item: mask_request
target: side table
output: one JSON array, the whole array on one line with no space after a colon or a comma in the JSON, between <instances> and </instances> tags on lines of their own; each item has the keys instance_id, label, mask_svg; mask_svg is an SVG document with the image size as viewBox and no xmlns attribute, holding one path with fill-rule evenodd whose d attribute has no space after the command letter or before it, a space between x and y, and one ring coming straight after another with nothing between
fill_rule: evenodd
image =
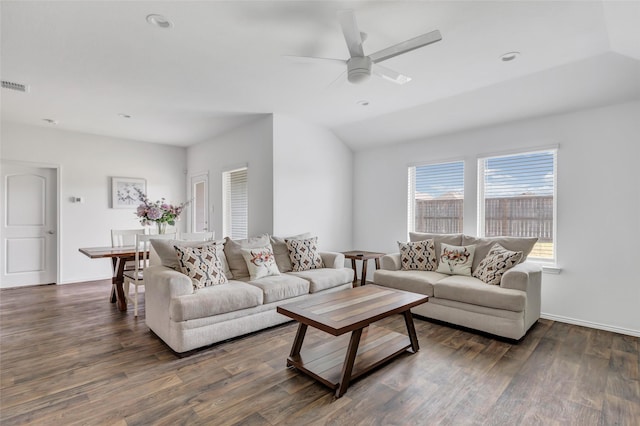
<instances>
[{"instance_id":1,"label":"side table","mask_svg":"<svg viewBox=\"0 0 640 426\"><path fill-rule=\"evenodd\" d=\"M353 285L355 286L357 279L357 275L356 260L363 260L360 285L365 285L366 283L367 266L368 260L373 259L375 260L375 265L376 269L380 269L380 258L385 255L385 253L362 251L356 250L352 251L343 252L346 259L350 259L354 272L354 276Z\"/></svg>"}]
</instances>

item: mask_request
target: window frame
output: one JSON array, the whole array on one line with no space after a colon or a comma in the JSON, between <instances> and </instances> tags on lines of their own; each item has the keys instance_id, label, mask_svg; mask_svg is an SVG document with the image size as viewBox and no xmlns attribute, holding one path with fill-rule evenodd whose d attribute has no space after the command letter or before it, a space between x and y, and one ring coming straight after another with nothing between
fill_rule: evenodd
<instances>
[{"instance_id":1,"label":"window frame","mask_svg":"<svg viewBox=\"0 0 640 426\"><path fill-rule=\"evenodd\" d=\"M557 162L558 164L558 145L552 146L531 148L514 151L477 155L477 235L481 238L485 237L486 228L485 213L486 204L485 201L485 165L487 160L496 158L543 153L553 153L553 177L552 228L553 256L549 258L535 257L529 256L528 260L538 263L548 265L556 265L558 257L557 211L558 173Z\"/></svg>"},{"instance_id":2,"label":"window frame","mask_svg":"<svg viewBox=\"0 0 640 426\"><path fill-rule=\"evenodd\" d=\"M222 171L222 220L223 236L234 239L243 239L248 238L249 229L249 170L248 165L243 165ZM232 173L243 171L246 171L246 227L244 236L233 234L233 227L232 204L230 199L231 181Z\"/></svg>"},{"instance_id":3,"label":"window frame","mask_svg":"<svg viewBox=\"0 0 640 426\"><path fill-rule=\"evenodd\" d=\"M433 166L449 164L460 163L462 167L462 215L461 220L464 228L465 218L464 214L465 210L465 206L466 170L467 166L465 158L458 158L438 160L434 161L414 163L407 165L408 180L407 197L407 224L408 232L424 232L431 233L431 231L416 231L415 227L416 199L416 169L420 167L429 166ZM464 230L460 230L461 234Z\"/></svg>"}]
</instances>

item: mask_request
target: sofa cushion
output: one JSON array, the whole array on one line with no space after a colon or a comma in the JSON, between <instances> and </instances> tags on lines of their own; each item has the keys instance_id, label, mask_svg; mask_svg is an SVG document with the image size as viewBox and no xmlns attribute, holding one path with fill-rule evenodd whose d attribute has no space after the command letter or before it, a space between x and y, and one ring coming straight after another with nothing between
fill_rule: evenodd
<instances>
[{"instance_id":1,"label":"sofa cushion","mask_svg":"<svg viewBox=\"0 0 640 426\"><path fill-rule=\"evenodd\" d=\"M522 251L511 251L507 250L496 242L492 247L487 255L478 265L478 266L473 273L473 276L488 284L495 285L499 285L503 274L508 270L518 264L523 255Z\"/></svg>"},{"instance_id":2,"label":"sofa cushion","mask_svg":"<svg viewBox=\"0 0 640 426\"><path fill-rule=\"evenodd\" d=\"M322 258L319 253L317 246L317 237L302 240L292 239L287 239L285 240L289 253L293 271L304 271L314 269L323 268L324 266Z\"/></svg>"},{"instance_id":3,"label":"sofa cushion","mask_svg":"<svg viewBox=\"0 0 640 426\"><path fill-rule=\"evenodd\" d=\"M224 245L225 239L213 242L209 241L193 241L177 240L151 239L150 241L151 245L158 256L162 265L178 271L180 271L180 265L175 248L175 246L186 247L202 247L211 244L215 244L216 254L222 264L225 275L228 279L232 278L224 251Z\"/></svg>"},{"instance_id":4,"label":"sofa cushion","mask_svg":"<svg viewBox=\"0 0 640 426\"><path fill-rule=\"evenodd\" d=\"M292 271L292 266L291 262L288 248L285 241L287 239L308 239L313 236L309 233L305 233L283 238L275 236L270 236L270 240L273 250L275 257L276 262L281 273L288 272Z\"/></svg>"},{"instance_id":5,"label":"sofa cushion","mask_svg":"<svg viewBox=\"0 0 640 426\"><path fill-rule=\"evenodd\" d=\"M453 275L438 281L433 284L434 297L494 308L520 312L525 309L526 299L526 293L519 290L507 289L497 286L488 285L476 278L467 276Z\"/></svg>"},{"instance_id":6,"label":"sofa cushion","mask_svg":"<svg viewBox=\"0 0 640 426\"><path fill-rule=\"evenodd\" d=\"M233 240L226 236L224 247L224 252L234 279L248 278L250 275L245 261L241 253L241 248L255 248L264 247L269 244L269 240L268 235L265 234L260 236L241 240Z\"/></svg>"},{"instance_id":7,"label":"sofa cushion","mask_svg":"<svg viewBox=\"0 0 640 426\"><path fill-rule=\"evenodd\" d=\"M537 241L537 237L492 237L482 238L465 235L464 234L462 244L467 245L473 244L476 245L474 260L472 267L472 271L475 271L478 265L486 256L489 252L491 248L495 243L499 243L504 248L511 251L522 251L523 255L520 263L524 262L532 250Z\"/></svg>"},{"instance_id":8,"label":"sofa cushion","mask_svg":"<svg viewBox=\"0 0 640 426\"><path fill-rule=\"evenodd\" d=\"M441 251L438 258L438 265L437 272L448 274L471 276L471 268L474 256L475 249L475 245L463 246L457 246L441 243Z\"/></svg>"},{"instance_id":9,"label":"sofa cushion","mask_svg":"<svg viewBox=\"0 0 640 426\"><path fill-rule=\"evenodd\" d=\"M225 284L202 288L196 291L192 294L172 298L169 307L171 320L177 322L203 318L228 312L254 307L263 303L263 292L257 287L244 283L236 281L230 281Z\"/></svg>"},{"instance_id":10,"label":"sofa cushion","mask_svg":"<svg viewBox=\"0 0 640 426\"><path fill-rule=\"evenodd\" d=\"M398 241L401 260L401 269L406 271L411 270L435 271L437 267L437 262L434 241L433 239L429 239L415 242L408 242L406 243Z\"/></svg>"},{"instance_id":11,"label":"sofa cushion","mask_svg":"<svg viewBox=\"0 0 640 426\"><path fill-rule=\"evenodd\" d=\"M241 252L249 271L251 280L255 280L263 277L280 275L271 246L269 246L251 249L241 249Z\"/></svg>"},{"instance_id":12,"label":"sofa cushion","mask_svg":"<svg viewBox=\"0 0 640 426\"><path fill-rule=\"evenodd\" d=\"M409 235L409 240L413 242L418 241L430 239L434 239L436 257L439 257L441 250L441 244L443 243L451 245L458 246L462 245L462 234L438 234L432 233L410 232Z\"/></svg>"},{"instance_id":13,"label":"sofa cushion","mask_svg":"<svg viewBox=\"0 0 640 426\"><path fill-rule=\"evenodd\" d=\"M263 293L263 303L265 304L292 298L309 293L310 282L302 278L287 274L283 274L278 276L269 276L250 281L248 284L258 287Z\"/></svg>"},{"instance_id":14,"label":"sofa cushion","mask_svg":"<svg viewBox=\"0 0 640 426\"><path fill-rule=\"evenodd\" d=\"M349 268L341 268L337 269L331 268L320 268L311 270L287 273L304 279L310 282L309 293L315 293L330 288L351 282L353 278L353 270Z\"/></svg>"},{"instance_id":15,"label":"sofa cushion","mask_svg":"<svg viewBox=\"0 0 640 426\"><path fill-rule=\"evenodd\" d=\"M186 275L191 279L195 291L196 290L205 287L224 284L228 281L223 271L222 265L216 254L215 243L201 247L186 247L174 246L180 265L181 272Z\"/></svg>"},{"instance_id":16,"label":"sofa cushion","mask_svg":"<svg viewBox=\"0 0 640 426\"><path fill-rule=\"evenodd\" d=\"M449 276L444 274L433 271L412 271L390 270L379 269L374 272L374 283L384 286L411 292L433 296L433 283Z\"/></svg>"}]
</instances>

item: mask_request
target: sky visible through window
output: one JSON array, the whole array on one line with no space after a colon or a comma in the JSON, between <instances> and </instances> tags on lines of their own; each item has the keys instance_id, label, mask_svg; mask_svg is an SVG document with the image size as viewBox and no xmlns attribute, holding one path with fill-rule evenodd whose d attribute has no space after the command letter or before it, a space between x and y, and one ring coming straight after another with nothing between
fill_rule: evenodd
<instances>
[{"instance_id":1,"label":"sky visible through window","mask_svg":"<svg viewBox=\"0 0 640 426\"><path fill-rule=\"evenodd\" d=\"M485 197L489 198L498 197L509 197L524 195L553 196L554 187L554 155L552 151L489 158L485 160L484 182ZM416 166L416 198L437 198L448 197L454 194L463 195L464 179L464 162L455 162Z\"/></svg>"}]
</instances>

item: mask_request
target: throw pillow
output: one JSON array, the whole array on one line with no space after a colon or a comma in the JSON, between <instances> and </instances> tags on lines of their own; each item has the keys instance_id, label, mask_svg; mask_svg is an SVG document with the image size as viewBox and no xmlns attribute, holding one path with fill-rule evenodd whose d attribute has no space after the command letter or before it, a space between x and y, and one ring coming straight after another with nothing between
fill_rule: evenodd
<instances>
[{"instance_id":1,"label":"throw pillow","mask_svg":"<svg viewBox=\"0 0 640 426\"><path fill-rule=\"evenodd\" d=\"M250 275L245 261L241 253L241 249L246 248L259 248L269 245L269 238L267 234L240 240L233 240L227 237L224 246L224 252L234 279L240 279L249 278Z\"/></svg>"},{"instance_id":2,"label":"throw pillow","mask_svg":"<svg viewBox=\"0 0 640 426\"><path fill-rule=\"evenodd\" d=\"M210 245L215 244L216 254L222 264L225 275L228 279L233 278L233 277L229 269L228 263L224 251L224 239L213 242L207 241L165 240L155 239L150 240L151 245L158 256L162 265L178 271L180 271L181 267L174 246L189 247L203 247L206 245Z\"/></svg>"},{"instance_id":3,"label":"throw pillow","mask_svg":"<svg viewBox=\"0 0 640 426\"><path fill-rule=\"evenodd\" d=\"M472 267L472 271L476 270L480 261L484 259L494 244L498 243L504 248L511 251L522 251L523 253L520 263L525 261L535 245L538 239L537 237L508 237L504 236L500 237L476 237L464 235L461 245L470 245L472 244L476 246L474 257L474 261Z\"/></svg>"},{"instance_id":4,"label":"throw pillow","mask_svg":"<svg viewBox=\"0 0 640 426\"><path fill-rule=\"evenodd\" d=\"M242 255L247 265L250 275L250 280L255 280L267 276L280 275L278 267L276 263L274 254L271 245L265 247L250 249L241 249Z\"/></svg>"},{"instance_id":5,"label":"throw pillow","mask_svg":"<svg viewBox=\"0 0 640 426\"><path fill-rule=\"evenodd\" d=\"M435 245L433 239L429 239L415 242L409 242L405 243L398 241L401 260L401 270L412 270L435 271L437 267L437 261L435 253Z\"/></svg>"},{"instance_id":6,"label":"throw pillow","mask_svg":"<svg viewBox=\"0 0 640 426\"><path fill-rule=\"evenodd\" d=\"M317 237L313 237L314 238L300 240L294 239L285 239L289 253L293 271L297 272L306 270L323 268L324 266L322 259L317 248Z\"/></svg>"},{"instance_id":7,"label":"throw pillow","mask_svg":"<svg viewBox=\"0 0 640 426\"><path fill-rule=\"evenodd\" d=\"M518 264L523 256L523 251L511 251L504 248L500 244L496 243L491 248L487 255L479 264L473 274L473 276L488 284L499 285L503 274L508 270Z\"/></svg>"},{"instance_id":8,"label":"throw pillow","mask_svg":"<svg viewBox=\"0 0 640 426\"><path fill-rule=\"evenodd\" d=\"M215 245L208 245L201 247L186 247L174 246L180 263L182 273L190 277L193 284L194 290L206 287L225 283L228 281L223 271L221 262L216 255Z\"/></svg>"},{"instance_id":9,"label":"throw pillow","mask_svg":"<svg viewBox=\"0 0 640 426\"><path fill-rule=\"evenodd\" d=\"M289 272L292 271L292 266L289 254L289 251L285 241L287 239L307 239L313 236L309 233L301 234L283 238L275 236L270 236L270 241L274 254L276 262L281 273Z\"/></svg>"},{"instance_id":10,"label":"throw pillow","mask_svg":"<svg viewBox=\"0 0 640 426\"><path fill-rule=\"evenodd\" d=\"M471 276L471 268L473 261L475 247L474 245L464 246L455 246L442 243L441 246L441 252L439 258L439 265L436 272L446 273L444 274L462 275Z\"/></svg>"}]
</instances>

